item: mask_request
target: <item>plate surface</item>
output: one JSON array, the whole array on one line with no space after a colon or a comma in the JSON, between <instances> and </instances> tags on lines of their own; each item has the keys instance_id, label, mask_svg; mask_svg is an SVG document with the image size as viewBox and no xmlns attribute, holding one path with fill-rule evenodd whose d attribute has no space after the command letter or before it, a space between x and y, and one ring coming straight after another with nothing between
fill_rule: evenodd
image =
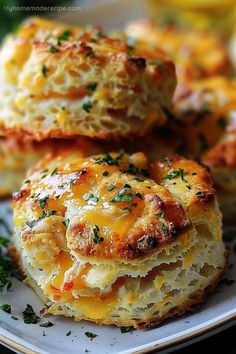
<instances>
[{"instance_id":1,"label":"plate surface","mask_svg":"<svg viewBox=\"0 0 236 354\"><path fill-rule=\"evenodd\" d=\"M230 239L231 248L230 265L225 277L227 280L220 284L215 292L209 296L206 302L197 312L186 314L185 316L165 322L164 324L154 329L148 330L140 330L122 334L118 328L110 326L100 326L87 322L75 322L71 319L47 316L43 319L43 323L49 320L53 322L55 326L48 328L43 328L36 324L24 324L22 317L22 312L25 308L27 304L31 304L36 312L39 312L43 307L43 305L31 289L18 280L13 279L13 285L12 290L0 296L0 305L6 303L11 304L12 308L12 315L16 316L18 320L13 320L10 315L2 311L0 313L0 340L19 351L25 353L62 354L68 353L73 354L80 354L88 351L98 354L112 354L145 353L151 350L162 350L199 336L215 329L220 326L224 325L230 321L236 319L236 282L231 281L236 279L236 230L227 230L225 238ZM6 201L0 203L0 218L11 222L11 213L10 202ZM98 336L91 340L85 335L85 331L94 333ZM0 230L0 234L4 233L4 229ZM71 335L66 335L70 331Z\"/></svg>"}]
</instances>

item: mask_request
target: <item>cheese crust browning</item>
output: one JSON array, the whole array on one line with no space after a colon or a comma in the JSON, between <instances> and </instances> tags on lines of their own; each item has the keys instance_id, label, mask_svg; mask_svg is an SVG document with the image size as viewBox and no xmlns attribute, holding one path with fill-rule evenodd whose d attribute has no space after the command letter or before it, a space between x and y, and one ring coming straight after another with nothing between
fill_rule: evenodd
<instances>
[{"instance_id":1,"label":"cheese crust browning","mask_svg":"<svg viewBox=\"0 0 236 354\"><path fill-rule=\"evenodd\" d=\"M147 57L136 52L122 41L113 39L106 36L97 28L83 29L50 22L36 18L22 25L16 35L7 37L0 51L0 73L1 77L0 94L0 131L2 135L23 137L27 136L32 139L40 140L53 137L60 138L81 135L106 139L130 136L143 135L154 126L163 124L166 119L166 112L170 110L172 98L176 84L176 78L174 65L161 50L153 54L151 59L157 60L161 65L157 65Z\"/></svg>"},{"instance_id":2,"label":"cheese crust browning","mask_svg":"<svg viewBox=\"0 0 236 354\"><path fill-rule=\"evenodd\" d=\"M144 48L150 46L154 51L156 47L162 48L176 64L178 83L213 76L217 74L228 74L232 71L232 67L226 47L220 37L215 33L186 29L182 29L172 25L168 26L157 26L152 20L139 20L128 25L125 31L128 36L129 41L134 40L136 47Z\"/></svg>"},{"instance_id":3,"label":"cheese crust browning","mask_svg":"<svg viewBox=\"0 0 236 354\"><path fill-rule=\"evenodd\" d=\"M216 186L220 203L224 216L227 221L233 220L236 210L236 203L235 196L236 186L235 182L236 168L236 81L217 76L209 79L196 81L182 86L175 100L174 113L176 120L172 119L172 125L176 134L179 146L182 144L183 149L191 156L200 160L211 168Z\"/></svg>"},{"instance_id":4,"label":"cheese crust browning","mask_svg":"<svg viewBox=\"0 0 236 354\"><path fill-rule=\"evenodd\" d=\"M191 161L175 156L154 162L150 165L144 153L127 154L123 152L115 152L92 155L86 151L71 149L52 156L42 161L28 174L27 181L13 199L14 210L15 242L29 285L33 287L47 305L49 313L75 317L75 320L85 319L99 323L123 326L150 327L168 317L185 312L194 304L201 301L210 288L214 287L225 269L226 259L225 247L222 241L221 217L215 197L211 176L205 168Z\"/></svg>"}]
</instances>

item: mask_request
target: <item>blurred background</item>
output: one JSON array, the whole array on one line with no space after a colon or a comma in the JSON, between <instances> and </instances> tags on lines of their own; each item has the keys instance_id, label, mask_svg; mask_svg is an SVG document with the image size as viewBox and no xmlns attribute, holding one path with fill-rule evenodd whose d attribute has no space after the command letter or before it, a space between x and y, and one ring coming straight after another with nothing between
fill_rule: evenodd
<instances>
[{"instance_id":1,"label":"blurred background","mask_svg":"<svg viewBox=\"0 0 236 354\"><path fill-rule=\"evenodd\" d=\"M156 20L159 24L176 23L181 26L189 26L202 29L210 29L218 32L226 38L230 37L236 28L236 0L73 0L41 0L37 2L30 0L0 0L0 40L7 32L16 30L20 21L26 17L36 15L54 17L58 17L64 19L68 19L72 22L84 22L84 19L93 21L94 20L99 24L105 24L105 27L118 27L124 23L127 19L134 19L140 17L148 16ZM93 18L94 14L90 17L90 6L97 8L96 14L96 19ZM58 9L49 10L50 6ZM34 7L34 9L27 9L27 7Z\"/></svg>"}]
</instances>

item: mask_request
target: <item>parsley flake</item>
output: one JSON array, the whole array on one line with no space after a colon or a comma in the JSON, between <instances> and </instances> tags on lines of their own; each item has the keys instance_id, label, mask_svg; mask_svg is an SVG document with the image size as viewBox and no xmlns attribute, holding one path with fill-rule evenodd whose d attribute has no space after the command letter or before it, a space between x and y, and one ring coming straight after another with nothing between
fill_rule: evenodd
<instances>
[{"instance_id":1,"label":"parsley flake","mask_svg":"<svg viewBox=\"0 0 236 354\"><path fill-rule=\"evenodd\" d=\"M70 329L66 334L66 336L70 336L72 333L72 331Z\"/></svg>"},{"instance_id":2,"label":"parsley flake","mask_svg":"<svg viewBox=\"0 0 236 354\"><path fill-rule=\"evenodd\" d=\"M121 333L126 333L131 332L135 329L131 326L121 326L120 329Z\"/></svg>"},{"instance_id":3,"label":"parsley flake","mask_svg":"<svg viewBox=\"0 0 236 354\"><path fill-rule=\"evenodd\" d=\"M83 110L85 110L88 114L90 112L92 108L92 104L91 101L86 101L88 102L84 102L82 106Z\"/></svg>"},{"instance_id":4,"label":"parsley flake","mask_svg":"<svg viewBox=\"0 0 236 354\"><path fill-rule=\"evenodd\" d=\"M61 42L64 41L68 41L71 34L70 31L64 31L62 34L57 37L57 41L58 45L61 45Z\"/></svg>"},{"instance_id":5,"label":"parsley flake","mask_svg":"<svg viewBox=\"0 0 236 354\"><path fill-rule=\"evenodd\" d=\"M23 316L24 323L29 324L37 324L39 319L41 318L34 312L34 311L31 305L27 304L27 305L24 311L22 312Z\"/></svg>"},{"instance_id":6,"label":"parsley flake","mask_svg":"<svg viewBox=\"0 0 236 354\"><path fill-rule=\"evenodd\" d=\"M95 244L99 244L100 242L104 241L104 238L99 236L99 228L96 224L93 228L94 238L93 236L93 241Z\"/></svg>"},{"instance_id":7,"label":"parsley flake","mask_svg":"<svg viewBox=\"0 0 236 354\"><path fill-rule=\"evenodd\" d=\"M68 219L63 220L62 223L66 228L67 229L69 225L70 221L69 217Z\"/></svg>"},{"instance_id":8,"label":"parsley flake","mask_svg":"<svg viewBox=\"0 0 236 354\"><path fill-rule=\"evenodd\" d=\"M166 225L162 224L162 228L161 226L162 231L165 235L168 234L168 227Z\"/></svg>"},{"instance_id":9,"label":"parsley flake","mask_svg":"<svg viewBox=\"0 0 236 354\"><path fill-rule=\"evenodd\" d=\"M102 157L96 158L94 159L96 163L100 165L104 163L106 163L108 165L115 166L119 166L120 162L120 161L123 157L123 153L121 153L117 156L113 158L109 153L104 153L106 154Z\"/></svg>"},{"instance_id":10,"label":"parsley flake","mask_svg":"<svg viewBox=\"0 0 236 354\"><path fill-rule=\"evenodd\" d=\"M91 92L89 93L93 93L96 89L97 87L97 83L93 83L95 84L91 84L85 87Z\"/></svg>"},{"instance_id":11,"label":"parsley flake","mask_svg":"<svg viewBox=\"0 0 236 354\"><path fill-rule=\"evenodd\" d=\"M55 46L51 45L49 49L49 50L51 53L55 53L59 51L58 50Z\"/></svg>"},{"instance_id":12,"label":"parsley flake","mask_svg":"<svg viewBox=\"0 0 236 354\"><path fill-rule=\"evenodd\" d=\"M85 332L84 334L91 340L92 340L97 337L97 334L90 332Z\"/></svg>"},{"instance_id":13,"label":"parsley flake","mask_svg":"<svg viewBox=\"0 0 236 354\"><path fill-rule=\"evenodd\" d=\"M47 322L39 324L40 327L47 328L54 326L54 325L55 324L50 321Z\"/></svg>"},{"instance_id":14,"label":"parsley flake","mask_svg":"<svg viewBox=\"0 0 236 354\"><path fill-rule=\"evenodd\" d=\"M9 314L11 314L11 305L9 304L2 304L0 307L1 310Z\"/></svg>"},{"instance_id":15,"label":"parsley flake","mask_svg":"<svg viewBox=\"0 0 236 354\"><path fill-rule=\"evenodd\" d=\"M47 75L47 72L48 74L49 68L44 64L43 63L42 68L41 72L42 70L42 74L46 79Z\"/></svg>"},{"instance_id":16,"label":"parsley flake","mask_svg":"<svg viewBox=\"0 0 236 354\"><path fill-rule=\"evenodd\" d=\"M44 209L46 205L47 201L49 197L50 196L46 196L40 199L39 200L39 204L42 209Z\"/></svg>"}]
</instances>

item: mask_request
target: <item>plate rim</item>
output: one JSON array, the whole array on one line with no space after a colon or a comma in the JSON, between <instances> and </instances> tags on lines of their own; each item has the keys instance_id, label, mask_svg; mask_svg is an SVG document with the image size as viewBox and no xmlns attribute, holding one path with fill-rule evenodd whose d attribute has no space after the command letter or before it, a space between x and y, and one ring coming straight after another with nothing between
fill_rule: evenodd
<instances>
[{"instance_id":1,"label":"plate rim","mask_svg":"<svg viewBox=\"0 0 236 354\"><path fill-rule=\"evenodd\" d=\"M172 348L176 346L197 338L209 333L232 322L232 326L235 319L236 321L236 312L228 315L201 328L196 329L195 331L191 331L190 333L186 333L176 338L171 339L167 342L159 344L155 344L149 347L147 347L148 344L141 346L146 348L141 349L137 349L120 352L120 354L124 353L137 354L145 354ZM44 353L39 348L36 350L27 347L27 342L24 344L19 343L14 339L8 337L0 333L0 341L3 345L5 344L19 351L24 354L40 354ZM50 354L50 352L47 353Z\"/></svg>"}]
</instances>

